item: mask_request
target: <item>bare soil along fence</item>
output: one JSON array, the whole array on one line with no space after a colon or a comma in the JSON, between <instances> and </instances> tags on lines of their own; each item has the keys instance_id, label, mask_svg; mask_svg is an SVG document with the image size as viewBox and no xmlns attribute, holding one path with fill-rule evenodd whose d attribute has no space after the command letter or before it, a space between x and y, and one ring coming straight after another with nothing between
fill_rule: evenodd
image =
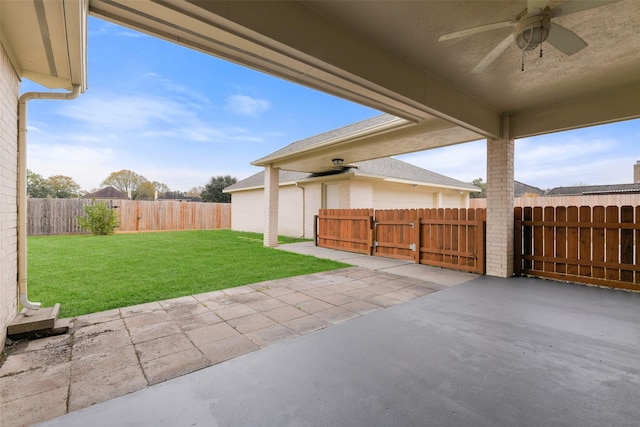
<instances>
[{"instance_id":1,"label":"bare soil along fence","mask_svg":"<svg viewBox=\"0 0 640 427\"><path fill-rule=\"evenodd\" d=\"M96 200L95 203L105 203L119 214L119 226L115 232L133 232L156 231L223 229L231 227L231 204L225 203L213 203L183 202L172 200L144 201L129 200ZM83 207L94 202L88 199L28 199L27 235L36 235L75 234L88 233L78 225L77 216L84 216Z\"/></svg>"}]
</instances>

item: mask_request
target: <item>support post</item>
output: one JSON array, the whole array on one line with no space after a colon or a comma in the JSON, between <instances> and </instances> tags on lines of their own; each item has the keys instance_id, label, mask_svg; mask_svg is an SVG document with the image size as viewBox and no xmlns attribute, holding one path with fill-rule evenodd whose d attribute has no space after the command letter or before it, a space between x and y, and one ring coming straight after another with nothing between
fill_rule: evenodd
<instances>
[{"instance_id":1,"label":"support post","mask_svg":"<svg viewBox=\"0 0 640 427\"><path fill-rule=\"evenodd\" d=\"M265 221L264 228L264 246L271 247L277 246L278 242L278 222L279 170L271 166L273 165L266 165L264 173L264 217Z\"/></svg>"},{"instance_id":2,"label":"support post","mask_svg":"<svg viewBox=\"0 0 640 427\"><path fill-rule=\"evenodd\" d=\"M503 116L503 139L487 140L487 208L486 245L486 275L501 277L509 277L513 275L514 265L514 152L515 141L510 136L509 116Z\"/></svg>"}]
</instances>

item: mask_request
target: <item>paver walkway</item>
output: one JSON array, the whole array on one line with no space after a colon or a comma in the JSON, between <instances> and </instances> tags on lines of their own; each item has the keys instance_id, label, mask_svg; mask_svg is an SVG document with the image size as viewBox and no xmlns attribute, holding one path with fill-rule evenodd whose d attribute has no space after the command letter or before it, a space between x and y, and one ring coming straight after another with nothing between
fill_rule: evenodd
<instances>
[{"instance_id":1,"label":"paver walkway","mask_svg":"<svg viewBox=\"0 0 640 427\"><path fill-rule=\"evenodd\" d=\"M352 267L333 271L254 284L225 290L151 303L78 317L72 321L70 332L66 335L16 343L9 348L10 355L0 369L1 425L17 427L40 422L180 376L300 335L431 293L446 286L419 279L358 267Z\"/></svg>"}]
</instances>

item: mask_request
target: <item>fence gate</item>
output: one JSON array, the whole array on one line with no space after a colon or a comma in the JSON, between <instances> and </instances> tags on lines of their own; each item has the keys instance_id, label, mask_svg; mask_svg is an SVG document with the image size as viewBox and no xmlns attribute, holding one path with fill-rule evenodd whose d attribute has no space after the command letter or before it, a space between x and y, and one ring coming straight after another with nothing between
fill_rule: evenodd
<instances>
[{"instance_id":1,"label":"fence gate","mask_svg":"<svg viewBox=\"0 0 640 427\"><path fill-rule=\"evenodd\" d=\"M373 255L391 258L416 261L417 246L416 242L419 225L415 210L375 210L374 227Z\"/></svg>"},{"instance_id":2,"label":"fence gate","mask_svg":"<svg viewBox=\"0 0 640 427\"><path fill-rule=\"evenodd\" d=\"M371 255L373 231L373 209L321 209L315 223L316 227L314 234L316 237L316 245L328 248Z\"/></svg>"},{"instance_id":3,"label":"fence gate","mask_svg":"<svg viewBox=\"0 0 640 427\"><path fill-rule=\"evenodd\" d=\"M640 252L637 245L640 241L640 207L624 206L599 206L561 207L515 207L515 274L525 274L562 280L636 290L640 290Z\"/></svg>"},{"instance_id":4,"label":"fence gate","mask_svg":"<svg viewBox=\"0 0 640 427\"><path fill-rule=\"evenodd\" d=\"M424 209L380 210L364 209L356 210L336 209L334 210L320 210L316 224L316 242L317 246L391 258L409 260L422 264L448 268L481 274L485 274L485 255L484 226L486 218L485 209Z\"/></svg>"}]
</instances>

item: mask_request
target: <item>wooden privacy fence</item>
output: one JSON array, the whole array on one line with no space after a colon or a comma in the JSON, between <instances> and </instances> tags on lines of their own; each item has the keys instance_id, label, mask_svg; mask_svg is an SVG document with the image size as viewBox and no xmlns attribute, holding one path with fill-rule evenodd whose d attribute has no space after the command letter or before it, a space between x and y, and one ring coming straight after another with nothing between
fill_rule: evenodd
<instances>
[{"instance_id":1,"label":"wooden privacy fence","mask_svg":"<svg viewBox=\"0 0 640 427\"><path fill-rule=\"evenodd\" d=\"M640 206L580 206L563 207L533 207L515 208L515 273L532 275L570 281L640 290L640 253L636 244L640 241Z\"/></svg>"},{"instance_id":2,"label":"wooden privacy fence","mask_svg":"<svg viewBox=\"0 0 640 427\"><path fill-rule=\"evenodd\" d=\"M409 260L417 263L485 274L484 236L486 215L485 209L414 209L392 210L354 209L322 209L317 217L315 234L317 246L385 257Z\"/></svg>"},{"instance_id":3,"label":"wooden privacy fence","mask_svg":"<svg viewBox=\"0 0 640 427\"><path fill-rule=\"evenodd\" d=\"M95 200L106 204L118 212L120 225L115 232L188 230L231 228L231 204L219 203L182 202L173 200L143 201L129 200ZM44 235L82 233L87 233L77 224L77 215L84 215L83 207L94 201L86 199L28 199L28 206L27 231L28 235Z\"/></svg>"}]
</instances>

